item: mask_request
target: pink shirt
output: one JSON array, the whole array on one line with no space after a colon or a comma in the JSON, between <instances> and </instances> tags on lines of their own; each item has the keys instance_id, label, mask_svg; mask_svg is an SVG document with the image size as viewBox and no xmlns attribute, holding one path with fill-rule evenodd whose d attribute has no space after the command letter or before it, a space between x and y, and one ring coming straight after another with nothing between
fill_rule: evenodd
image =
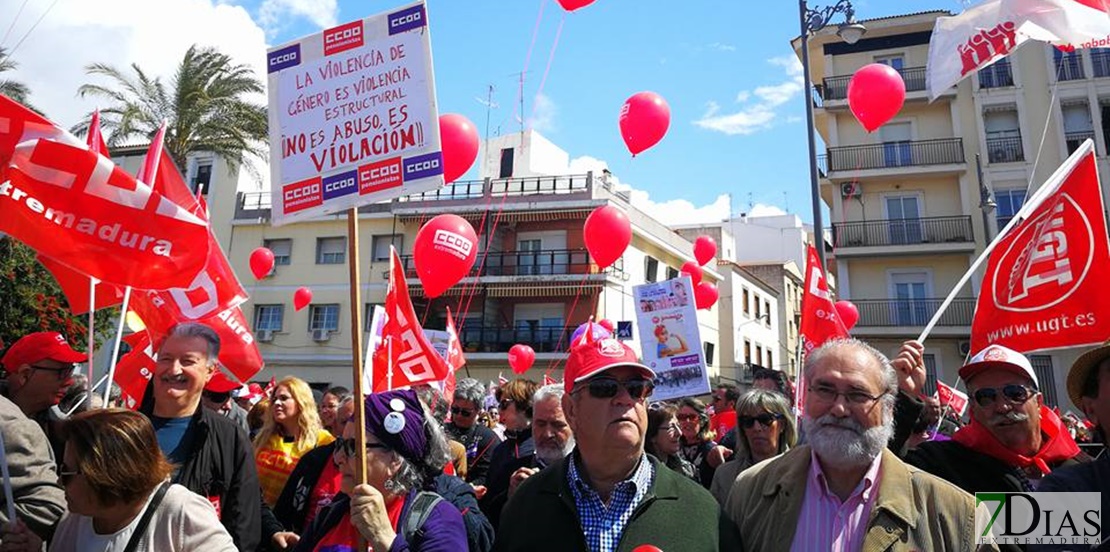
<instances>
[{"instance_id":1,"label":"pink shirt","mask_svg":"<svg viewBox=\"0 0 1110 552\"><path fill-rule=\"evenodd\" d=\"M815 454L811 453L811 463L807 478L807 483L791 551L818 550L828 550L832 552L852 552L861 550L867 530L867 525L876 496L880 476L881 452L872 462L863 479L850 495L847 501L842 502L828 487L826 477Z\"/></svg>"}]
</instances>

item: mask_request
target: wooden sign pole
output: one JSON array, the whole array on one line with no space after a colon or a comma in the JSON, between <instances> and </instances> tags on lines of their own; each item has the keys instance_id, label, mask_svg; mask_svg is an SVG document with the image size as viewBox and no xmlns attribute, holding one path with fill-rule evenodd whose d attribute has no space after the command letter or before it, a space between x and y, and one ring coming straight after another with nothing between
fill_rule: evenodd
<instances>
[{"instance_id":1,"label":"wooden sign pole","mask_svg":"<svg viewBox=\"0 0 1110 552\"><path fill-rule=\"evenodd\" d=\"M356 445L356 481L364 485L367 481L365 449L365 416L364 403L365 395L362 370L362 331L361 290L359 246L358 213L357 207L348 210L348 248L349 282L351 306L351 332L352 354L353 386L355 400L354 421L357 429L355 433Z\"/></svg>"}]
</instances>

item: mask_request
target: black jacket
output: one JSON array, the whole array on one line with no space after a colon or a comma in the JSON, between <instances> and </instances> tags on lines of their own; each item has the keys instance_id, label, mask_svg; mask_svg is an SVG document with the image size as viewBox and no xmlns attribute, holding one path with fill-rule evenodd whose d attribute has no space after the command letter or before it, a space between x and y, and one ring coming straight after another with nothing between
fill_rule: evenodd
<instances>
[{"instance_id":1,"label":"black jacket","mask_svg":"<svg viewBox=\"0 0 1110 552\"><path fill-rule=\"evenodd\" d=\"M496 447L491 461L490 468L486 482L487 492L480 501L481 509L489 519L495 529L499 527L501 511L508 499L508 490L511 477L516 470L522 467L534 467L535 457L535 449L530 426L513 437L508 437Z\"/></svg>"},{"instance_id":2,"label":"black jacket","mask_svg":"<svg viewBox=\"0 0 1110 552\"><path fill-rule=\"evenodd\" d=\"M198 405L192 421L194 431L193 448L188 458L177 470L174 481L202 496L219 502L218 508L221 521L232 537L237 549L250 552L258 548L261 535L261 492L251 444L246 434L235 422L220 414ZM149 417L153 410L153 401L144 401L141 412ZM147 397L154 395L148 386Z\"/></svg>"},{"instance_id":3,"label":"black jacket","mask_svg":"<svg viewBox=\"0 0 1110 552\"><path fill-rule=\"evenodd\" d=\"M466 448L467 464L466 481L474 485L486 485L491 462L495 449L501 441L497 434L487 427L476 422L470 429L459 428L453 424L447 424L444 429L452 439L461 443Z\"/></svg>"},{"instance_id":4,"label":"black jacket","mask_svg":"<svg viewBox=\"0 0 1110 552\"><path fill-rule=\"evenodd\" d=\"M270 543L274 534L283 531L290 531L300 535L304 532L311 494L328 462L330 463L337 443L333 442L315 448L304 454L298 461L286 482L282 492L271 511L267 506L263 505L262 533L264 542Z\"/></svg>"}]
</instances>

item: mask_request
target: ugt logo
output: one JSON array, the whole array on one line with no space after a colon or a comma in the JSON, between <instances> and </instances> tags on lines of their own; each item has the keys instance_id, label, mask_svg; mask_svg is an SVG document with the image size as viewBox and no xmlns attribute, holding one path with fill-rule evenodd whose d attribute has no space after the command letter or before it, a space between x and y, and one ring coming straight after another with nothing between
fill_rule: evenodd
<instances>
[{"instance_id":1,"label":"ugt logo","mask_svg":"<svg viewBox=\"0 0 1110 552\"><path fill-rule=\"evenodd\" d=\"M1046 493L976 493L976 515L977 539L979 544L1051 544L1080 545L1084 547L1099 544L1101 532L1101 493L1093 492L1088 493L1068 492Z\"/></svg>"}]
</instances>

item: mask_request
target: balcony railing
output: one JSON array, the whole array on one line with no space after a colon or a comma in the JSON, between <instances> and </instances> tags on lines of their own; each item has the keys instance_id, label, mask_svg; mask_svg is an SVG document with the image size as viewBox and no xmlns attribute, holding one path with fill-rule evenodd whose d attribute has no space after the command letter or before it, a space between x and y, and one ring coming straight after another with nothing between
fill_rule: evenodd
<instances>
[{"instance_id":1,"label":"balcony railing","mask_svg":"<svg viewBox=\"0 0 1110 552\"><path fill-rule=\"evenodd\" d=\"M488 353L506 353L514 345L519 343L531 346L536 353L552 353L568 349L567 345L576 327L539 327L534 329L522 328L464 327L459 329L459 340L465 352Z\"/></svg>"},{"instance_id":2,"label":"balcony railing","mask_svg":"<svg viewBox=\"0 0 1110 552\"><path fill-rule=\"evenodd\" d=\"M974 241L970 216L935 217L879 220L857 222L833 223L834 246L838 248L882 246L895 246L925 244L968 243Z\"/></svg>"},{"instance_id":3,"label":"balcony railing","mask_svg":"<svg viewBox=\"0 0 1110 552\"><path fill-rule=\"evenodd\" d=\"M1063 53L1055 49L1055 63L1056 77L1058 81L1062 81L1081 80L1085 78L1080 56L1079 52Z\"/></svg>"},{"instance_id":4,"label":"balcony railing","mask_svg":"<svg viewBox=\"0 0 1110 552\"><path fill-rule=\"evenodd\" d=\"M847 87L853 75L845 75L824 78L823 93L824 101L837 100L843 100L847 98ZM922 91L926 90L926 67L913 67L900 69L898 71L901 75L905 84L905 88L906 92Z\"/></svg>"},{"instance_id":5,"label":"balcony railing","mask_svg":"<svg viewBox=\"0 0 1110 552\"><path fill-rule=\"evenodd\" d=\"M1094 78L1101 78L1110 77L1110 49L1106 48L1089 49L1089 54L1092 62L1093 74Z\"/></svg>"},{"instance_id":6,"label":"balcony railing","mask_svg":"<svg viewBox=\"0 0 1110 552\"><path fill-rule=\"evenodd\" d=\"M856 327L891 327L914 326L921 327L928 323L945 299L935 298L921 299L884 299L878 300L862 299L851 299L860 313ZM938 326L971 326L976 302L976 298L955 298L938 321Z\"/></svg>"},{"instance_id":7,"label":"balcony railing","mask_svg":"<svg viewBox=\"0 0 1110 552\"><path fill-rule=\"evenodd\" d=\"M961 137L940 139L911 141L887 142L879 144L838 147L829 148L828 154L829 171L847 171L947 164L963 164L965 160Z\"/></svg>"},{"instance_id":8,"label":"balcony railing","mask_svg":"<svg viewBox=\"0 0 1110 552\"><path fill-rule=\"evenodd\" d=\"M1020 162L1024 161L1024 155L1022 141L1020 134L1015 135L992 137L987 137L986 142L988 153L988 162L995 163Z\"/></svg>"},{"instance_id":9,"label":"balcony railing","mask_svg":"<svg viewBox=\"0 0 1110 552\"><path fill-rule=\"evenodd\" d=\"M1095 135L1093 130L1084 130L1086 131L1065 132L1065 138L1067 149L1069 154L1074 153L1085 140L1089 139L1093 140Z\"/></svg>"},{"instance_id":10,"label":"balcony railing","mask_svg":"<svg viewBox=\"0 0 1110 552\"><path fill-rule=\"evenodd\" d=\"M1009 87L1014 85L1012 70L1011 65L1009 60L1004 58L997 61L989 66L982 68L978 71L979 85L982 89Z\"/></svg>"},{"instance_id":11,"label":"balcony railing","mask_svg":"<svg viewBox=\"0 0 1110 552\"><path fill-rule=\"evenodd\" d=\"M590 273L591 264L588 252L584 249L572 250L571 249L523 251L479 253L476 263L468 276L473 277L498 276L551 276ZM407 277L414 278L418 276L412 255L400 257ZM606 269L606 273L623 274L622 270L614 266Z\"/></svg>"},{"instance_id":12,"label":"balcony railing","mask_svg":"<svg viewBox=\"0 0 1110 552\"><path fill-rule=\"evenodd\" d=\"M592 174L576 175L543 176L519 178L493 179L486 181L477 180L457 182L432 191L399 198L401 202L440 200L463 200L481 198L491 194L495 197L510 196L581 194L588 194L590 190Z\"/></svg>"}]
</instances>

